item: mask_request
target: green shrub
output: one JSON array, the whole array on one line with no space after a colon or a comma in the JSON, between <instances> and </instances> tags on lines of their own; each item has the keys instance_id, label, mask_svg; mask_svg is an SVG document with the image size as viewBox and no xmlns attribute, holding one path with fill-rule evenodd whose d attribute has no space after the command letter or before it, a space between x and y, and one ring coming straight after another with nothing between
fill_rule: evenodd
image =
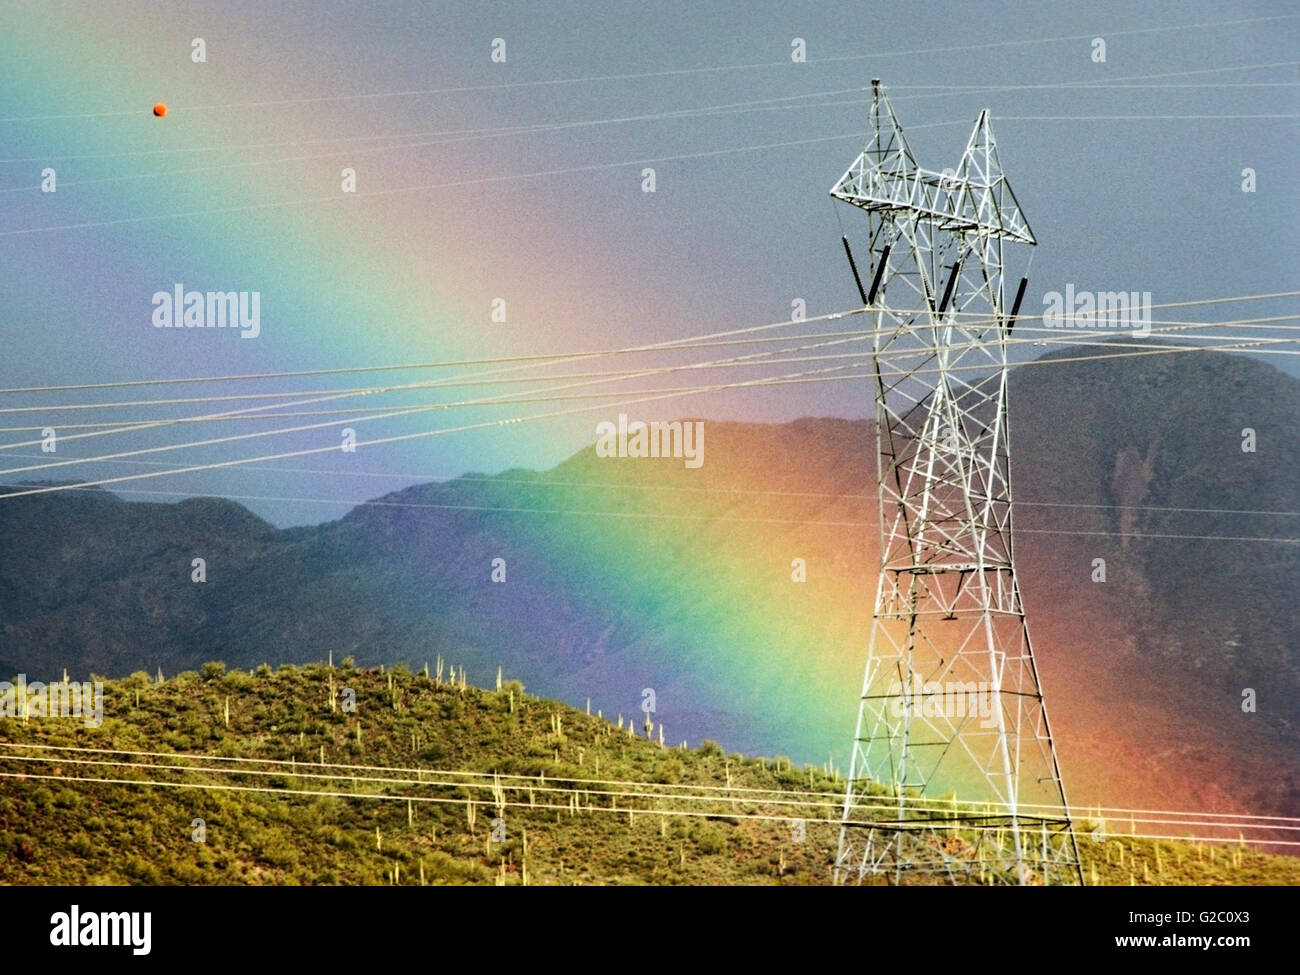
<instances>
[{"instance_id":1,"label":"green shrub","mask_svg":"<svg viewBox=\"0 0 1300 975\"><path fill-rule=\"evenodd\" d=\"M698 823L692 831L691 837L697 849L702 853L708 855L715 855L723 853L727 847L727 837L719 828L708 823Z\"/></svg>"}]
</instances>

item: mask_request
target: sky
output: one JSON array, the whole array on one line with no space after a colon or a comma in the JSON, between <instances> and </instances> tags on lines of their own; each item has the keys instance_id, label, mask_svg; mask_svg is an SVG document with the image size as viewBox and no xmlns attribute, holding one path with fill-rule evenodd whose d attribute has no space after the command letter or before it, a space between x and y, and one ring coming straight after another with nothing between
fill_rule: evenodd
<instances>
[{"instance_id":1,"label":"sky","mask_svg":"<svg viewBox=\"0 0 1300 975\"><path fill-rule=\"evenodd\" d=\"M1296 282L1300 16L1286 3L854 3L817 5L701 3L678 9L571 3L113 3L0 3L0 358L0 445L31 441L49 423L170 419L284 401L283 395L470 376L462 386L323 401L299 408L385 410L538 389L474 382L501 363L242 381L16 393L16 388L453 362L630 347L782 321L800 300L811 318L857 304L838 237L849 215L827 193L861 148L871 78L881 78L922 167L955 166L979 110L989 108L1005 170L1037 238L1025 310L1040 314L1047 291L1150 291L1154 304L1293 290ZM595 440L595 425L618 411L604 408L501 426L499 419L577 407L569 401L471 407L354 423L359 440L486 423L479 429L114 485L126 498L168 500L194 493L232 496L277 525L316 523L405 485L472 472L551 467ZM37 471L12 468L51 462L34 444L7 450L1 481L114 477L339 445L342 420L331 416L193 423L58 442L59 462L313 423L333 426ZM870 389L861 381L722 390L640 407L641 415L780 422L804 416L868 417ZM154 294L184 288L259 294L260 331L154 328ZM1178 309L1173 316L1205 320L1285 313L1265 302ZM142 401L234 395L263 399L159 404ZM513 377L613 368L596 361ZM755 374L734 368L709 374L727 382ZM355 170L356 193L342 192L343 169ZM54 169L55 192L41 192L44 170ZM192 60L194 38L203 38L206 61ZM1255 191L1243 192L1244 169L1254 170ZM1294 358L1268 360L1295 374Z\"/></svg>"}]
</instances>

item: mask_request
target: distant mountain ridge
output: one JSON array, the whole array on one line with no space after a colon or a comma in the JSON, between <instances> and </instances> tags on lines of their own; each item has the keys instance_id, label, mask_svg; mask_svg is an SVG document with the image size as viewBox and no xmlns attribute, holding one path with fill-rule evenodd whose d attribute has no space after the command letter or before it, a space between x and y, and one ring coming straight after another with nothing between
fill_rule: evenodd
<instances>
[{"instance_id":1,"label":"distant mountain ridge","mask_svg":"<svg viewBox=\"0 0 1300 975\"><path fill-rule=\"evenodd\" d=\"M217 659L240 668L354 655L359 664L444 658L468 667L470 679L487 685L499 664L539 693L632 716L651 687L670 740L713 738L729 749L788 753L805 762L845 754L851 736L875 583L874 435L869 421L807 419L777 426L706 421L709 453L698 471L676 462L598 458L590 447L548 472L514 471L405 488L315 527L278 530L232 502L202 498L171 504L126 502L98 490L33 496L0 503L0 673L121 675L160 667L168 674ZM1187 803L1189 808L1300 812L1294 761L1300 741L1300 615L1295 600L1300 563L1296 543L1242 539L1293 538L1300 497L1300 383L1257 361L1209 353L1020 367L1012 373L1011 420L1018 565L1046 697L1073 802ZM207 582L191 582L191 560L205 559ZM1258 712L1241 711L1244 689L1255 690ZM805 561L807 583L792 582L793 560ZM1255 430L1256 451L1242 451L1244 429ZM1105 559L1106 582L1093 582L1096 559ZM503 560L505 583L491 581L496 559Z\"/></svg>"}]
</instances>

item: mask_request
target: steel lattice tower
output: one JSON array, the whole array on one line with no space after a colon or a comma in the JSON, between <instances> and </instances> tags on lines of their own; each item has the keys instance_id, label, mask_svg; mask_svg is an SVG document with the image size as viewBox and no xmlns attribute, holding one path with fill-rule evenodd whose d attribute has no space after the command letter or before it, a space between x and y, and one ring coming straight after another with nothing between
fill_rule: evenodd
<instances>
[{"instance_id":1,"label":"steel lattice tower","mask_svg":"<svg viewBox=\"0 0 1300 975\"><path fill-rule=\"evenodd\" d=\"M1079 856L1045 710L1014 567L1007 408L1007 343L1026 283L1022 278L1012 309L1005 311L1003 244L1037 243L1001 168L986 110L979 116L957 169L939 173L918 168L880 82L874 80L866 146L830 194L866 213L870 288L864 288L846 236L843 241L859 291L873 321L881 560L875 607L835 869L835 882L1082 884Z\"/></svg>"}]
</instances>

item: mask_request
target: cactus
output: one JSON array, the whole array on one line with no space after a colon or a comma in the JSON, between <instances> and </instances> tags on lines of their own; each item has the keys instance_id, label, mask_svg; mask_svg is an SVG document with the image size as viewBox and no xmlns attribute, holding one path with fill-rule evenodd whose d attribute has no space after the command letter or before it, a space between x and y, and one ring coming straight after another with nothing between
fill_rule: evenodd
<instances>
[{"instance_id":1,"label":"cactus","mask_svg":"<svg viewBox=\"0 0 1300 975\"><path fill-rule=\"evenodd\" d=\"M496 692L499 694L502 690L502 668L499 664L496 676Z\"/></svg>"},{"instance_id":2,"label":"cactus","mask_svg":"<svg viewBox=\"0 0 1300 975\"><path fill-rule=\"evenodd\" d=\"M492 793L499 817L504 817L506 809L506 799L504 790L500 783L499 774L494 771L493 776Z\"/></svg>"},{"instance_id":3,"label":"cactus","mask_svg":"<svg viewBox=\"0 0 1300 975\"><path fill-rule=\"evenodd\" d=\"M376 836L377 851L382 851L382 839L380 829L377 825L375 830Z\"/></svg>"},{"instance_id":4,"label":"cactus","mask_svg":"<svg viewBox=\"0 0 1300 975\"><path fill-rule=\"evenodd\" d=\"M408 804L407 808L408 818L408 828L413 827L413 801L408 798Z\"/></svg>"},{"instance_id":5,"label":"cactus","mask_svg":"<svg viewBox=\"0 0 1300 975\"><path fill-rule=\"evenodd\" d=\"M224 699L224 727L229 730L230 720L229 697L227 694Z\"/></svg>"}]
</instances>

